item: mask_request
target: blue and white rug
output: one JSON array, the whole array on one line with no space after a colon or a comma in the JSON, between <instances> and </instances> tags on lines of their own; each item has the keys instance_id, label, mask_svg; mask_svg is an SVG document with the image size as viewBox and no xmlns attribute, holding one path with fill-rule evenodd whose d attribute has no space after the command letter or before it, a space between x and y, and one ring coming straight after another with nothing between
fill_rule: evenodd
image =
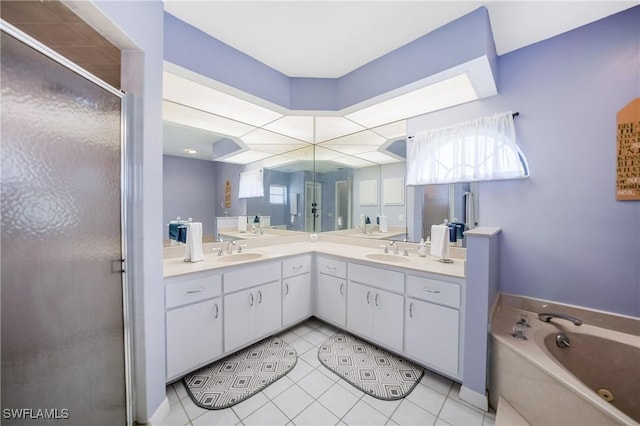
<instances>
[{"instance_id":1,"label":"blue and white rug","mask_svg":"<svg viewBox=\"0 0 640 426\"><path fill-rule=\"evenodd\" d=\"M292 370L297 361L297 353L295 349L278 337L270 337L200 369L184 377L183 380L188 393L196 405L206 409L223 409L234 405L246 399L259 392Z\"/></svg>"},{"instance_id":2,"label":"blue and white rug","mask_svg":"<svg viewBox=\"0 0 640 426\"><path fill-rule=\"evenodd\" d=\"M318 353L318 358L321 363L334 373L365 393L382 400L394 400L403 398L410 393L419 382L424 372L423 369L414 364L347 333L339 332L331 337L320 345Z\"/></svg>"}]
</instances>

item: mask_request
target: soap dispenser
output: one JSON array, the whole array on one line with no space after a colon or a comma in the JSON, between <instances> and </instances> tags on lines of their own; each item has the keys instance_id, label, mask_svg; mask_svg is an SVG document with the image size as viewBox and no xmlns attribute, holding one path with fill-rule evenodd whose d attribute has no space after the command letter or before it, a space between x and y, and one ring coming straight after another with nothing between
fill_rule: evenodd
<instances>
[{"instance_id":1,"label":"soap dispenser","mask_svg":"<svg viewBox=\"0 0 640 426\"><path fill-rule=\"evenodd\" d=\"M420 257L426 257L426 253L427 253L426 249L426 245L424 240L422 237L419 244L419 247L417 253Z\"/></svg>"}]
</instances>

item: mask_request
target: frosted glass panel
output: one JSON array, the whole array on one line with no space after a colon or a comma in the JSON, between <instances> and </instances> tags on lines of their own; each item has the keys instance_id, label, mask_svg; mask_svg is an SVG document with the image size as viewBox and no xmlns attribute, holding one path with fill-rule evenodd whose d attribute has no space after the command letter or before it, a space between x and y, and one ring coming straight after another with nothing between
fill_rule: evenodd
<instances>
[{"instance_id":1,"label":"frosted glass panel","mask_svg":"<svg viewBox=\"0 0 640 426\"><path fill-rule=\"evenodd\" d=\"M2 135L1 230L2 408L58 409L58 415L67 415L71 424L126 424L122 294L122 281L118 263L112 261L121 258L120 182L121 178L121 99L2 32L1 53L2 109L1 117ZM2 424L30 423L34 420L3 419Z\"/></svg>"}]
</instances>

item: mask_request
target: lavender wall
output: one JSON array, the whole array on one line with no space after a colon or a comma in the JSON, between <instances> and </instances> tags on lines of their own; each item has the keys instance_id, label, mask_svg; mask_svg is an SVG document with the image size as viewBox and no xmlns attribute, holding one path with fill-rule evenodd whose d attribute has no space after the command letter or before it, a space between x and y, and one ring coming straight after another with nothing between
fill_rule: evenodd
<instances>
[{"instance_id":1,"label":"lavender wall","mask_svg":"<svg viewBox=\"0 0 640 426\"><path fill-rule=\"evenodd\" d=\"M409 133L506 110L520 111L520 115L516 120L517 139L528 160L531 171L530 179L496 182L480 183L480 223L484 226L498 226L503 229L500 268L500 291L551 300L640 317L640 202L616 202L615 197L616 131L616 112L640 94L640 5L589 25L499 57L499 94L491 98L408 120Z\"/></svg>"},{"instance_id":2,"label":"lavender wall","mask_svg":"<svg viewBox=\"0 0 640 426\"><path fill-rule=\"evenodd\" d=\"M210 236L214 235L216 189L224 193L224 185L216 184L214 163L210 161L164 155L163 160L163 239L168 239L168 231L167 224L178 216L185 220L190 217L196 222L203 222L203 236Z\"/></svg>"}]
</instances>

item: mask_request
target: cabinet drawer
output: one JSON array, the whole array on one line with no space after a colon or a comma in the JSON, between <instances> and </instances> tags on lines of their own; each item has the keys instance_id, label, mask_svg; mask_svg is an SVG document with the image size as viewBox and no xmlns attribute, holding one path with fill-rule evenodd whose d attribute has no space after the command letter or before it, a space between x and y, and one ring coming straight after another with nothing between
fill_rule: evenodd
<instances>
[{"instance_id":1,"label":"cabinet drawer","mask_svg":"<svg viewBox=\"0 0 640 426\"><path fill-rule=\"evenodd\" d=\"M287 259L283 260L282 265L283 267L282 272L283 278L310 272L311 256L300 256Z\"/></svg>"},{"instance_id":2,"label":"cabinet drawer","mask_svg":"<svg viewBox=\"0 0 640 426\"><path fill-rule=\"evenodd\" d=\"M317 258L318 272L334 276L341 278L346 278L346 262L338 260L331 258L318 256L320 257Z\"/></svg>"},{"instance_id":3,"label":"cabinet drawer","mask_svg":"<svg viewBox=\"0 0 640 426\"><path fill-rule=\"evenodd\" d=\"M455 308L460 308L460 286L454 283L409 275L407 277L407 295L419 299L434 302L443 305Z\"/></svg>"},{"instance_id":4,"label":"cabinet drawer","mask_svg":"<svg viewBox=\"0 0 640 426\"><path fill-rule=\"evenodd\" d=\"M275 262L265 262L252 266L245 266L243 268L224 273L224 289L225 293L235 292L261 284L272 282L280 279L281 275L281 267L280 262Z\"/></svg>"},{"instance_id":5,"label":"cabinet drawer","mask_svg":"<svg viewBox=\"0 0 640 426\"><path fill-rule=\"evenodd\" d=\"M222 288L220 275L214 275L210 274L198 274L186 276L165 281L166 308L168 309L212 298L220 295Z\"/></svg>"},{"instance_id":6,"label":"cabinet drawer","mask_svg":"<svg viewBox=\"0 0 640 426\"><path fill-rule=\"evenodd\" d=\"M389 290L395 292L400 293L404 293L404 274L400 272L392 271L379 268L350 263L349 266L349 280Z\"/></svg>"}]
</instances>

